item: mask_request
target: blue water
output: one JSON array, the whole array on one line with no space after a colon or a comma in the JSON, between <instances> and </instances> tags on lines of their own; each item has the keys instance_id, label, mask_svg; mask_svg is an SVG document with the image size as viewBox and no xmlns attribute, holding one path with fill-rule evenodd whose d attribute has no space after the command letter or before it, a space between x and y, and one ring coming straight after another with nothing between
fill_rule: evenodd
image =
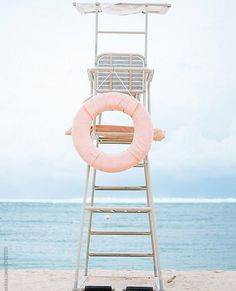
<instances>
[{"instance_id":1,"label":"blue water","mask_svg":"<svg viewBox=\"0 0 236 291\"><path fill-rule=\"evenodd\" d=\"M202 269L213 269L236 270L236 203L161 203L156 206L158 213L158 224L161 264L163 269L189 270ZM8 247L10 268L37 268L68 269L75 268L76 248L79 235L80 203L40 203L0 202L0 269L2 265L3 247ZM150 249L150 237L120 237L94 236L91 246L93 251L144 251ZM131 228L145 229L148 221L146 215L116 214L111 214L110 219L106 219L106 214L96 214L94 228L107 229L121 229L126 230ZM150 270L152 266L151 258L132 259L128 258L90 258L90 266L94 268L131 269ZM117 202L115 206L121 206ZM134 204L126 204L131 207Z\"/></svg>"}]
</instances>

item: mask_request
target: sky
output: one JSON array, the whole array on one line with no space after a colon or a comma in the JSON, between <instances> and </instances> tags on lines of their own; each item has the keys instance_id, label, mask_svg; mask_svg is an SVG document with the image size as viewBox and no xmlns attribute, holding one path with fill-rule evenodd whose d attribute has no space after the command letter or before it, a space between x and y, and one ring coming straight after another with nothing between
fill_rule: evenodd
<instances>
[{"instance_id":1,"label":"sky","mask_svg":"<svg viewBox=\"0 0 236 291\"><path fill-rule=\"evenodd\" d=\"M89 82L87 76L87 68L92 67L94 60L94 17L90 15L81 15L75 10L70 1L57 0L23 1L0 1L0 105L0 199L72 199L81 197L85 176L86 166L74 149L70 137L64 135L64 131L71 126L73 119L83 100L89 97ZM235 16L236 2L232 0L226 2L217 0L180 0L167 2L173 5L167 15L150 15L148 67L156 69L151 88L152 118L154 126L166 130L166 139L160 143L154 143L150 155L153 189L156 197L236 197L236 38L236 20ZM102 39L99 43L99 52L109 51L142 53L143 45L142 39L135 36L132 40L124 36L120 38ZM121 28L140 29L144 19L142 15L120 17L103 14L100 25L110 29ZM142 173L132 169L126 173L112 174L99 173L100 185L108 180L112 183L134 184L141 179Z\"/></svg>"}]
</instances>

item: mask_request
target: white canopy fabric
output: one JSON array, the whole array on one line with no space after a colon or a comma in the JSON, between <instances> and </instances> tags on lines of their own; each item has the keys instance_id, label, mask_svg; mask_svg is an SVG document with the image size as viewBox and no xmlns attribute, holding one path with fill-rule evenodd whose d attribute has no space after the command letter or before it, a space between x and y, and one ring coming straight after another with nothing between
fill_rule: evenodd
<instances>
[{"instance_id":1,"label":"white canopy fabric","mask_svg":"<svg viewBox=\"0 0 236 291\"><path fill-rule=\"evenodd\" d=\"M148 13L165 14L171 6L170 4L165 4L143 3L124 3L120 2L110 3L92 3L74 2L73 4L80 13L85 14L92 13L96 13L97 8L99 12L103 12L111 14L120 15L127 15L141 13Z\"/></svg>"}]
</instances>

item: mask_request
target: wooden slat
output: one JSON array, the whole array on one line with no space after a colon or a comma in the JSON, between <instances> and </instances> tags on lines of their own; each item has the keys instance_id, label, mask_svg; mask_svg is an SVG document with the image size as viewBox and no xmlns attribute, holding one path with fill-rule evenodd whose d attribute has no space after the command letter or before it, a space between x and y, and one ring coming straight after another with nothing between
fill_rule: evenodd
<instances>
[{"instance_id":1,"label":"wooden slat","mask_svg":"<svg viewBox=\"0 0 236 291\"><path fill-rule=\"evenodd\" d=\"M147 190L147 187L145 186L95 186L94 190L101 190L105 191L109 190L122 191L124 190L129 191L140 191Z\"/></svg>"},{"instance_id":2,"label":"wooden slat","mask_svg":"<svg viewBox=\"0 0 236 291\"><path fill-rule=\"evenodd\" d=\"M92 252L88 254L90 255L88 256L95 257L152 257L153 255L153 253L116 253L100 252Z\"/></svg>"},{"instance_id":3,"label":"wooden slat","mask_svg":"<svg viewBox=\"0 0 236 291\"><path fill-rule=\"evenodd\" d=\"M135 235L150 235L150 231L100 231L92 230L91 233L91 235L129 235L127 236L132 235L130 236Z\"/></svg>"},{"instance_id":4,"label":"wooden slat","mask_svg":"<svg viewBox=\"0 0 236 291\"><path fill-rule=\"evenodd\" d=\"M125 143L123 144L131 143L133 139L134 130L134 126L129 126L109 125L96 125L96 129L95 132L97 137L100 142L104 144L105 143L110 144L114 142L115 143ZM153 132L153 140L157 141L161 141L165 136L165 134L162 130L158 129L154 129ZM71 135L71 129L65 132L65 135ZM92 134L93 128L93 126L92 125L90 130Z\"/></svg>"},{"instance_id":5,"label":"wooden slat","mask_svg":"<svg viewBox=\"0 0 236 291\"><path fill-rule=\"evenodd\" d=\"M151 207L86 207L86 210L98 213L147 213L151 211Z\"/></svg>"}]
</instances>

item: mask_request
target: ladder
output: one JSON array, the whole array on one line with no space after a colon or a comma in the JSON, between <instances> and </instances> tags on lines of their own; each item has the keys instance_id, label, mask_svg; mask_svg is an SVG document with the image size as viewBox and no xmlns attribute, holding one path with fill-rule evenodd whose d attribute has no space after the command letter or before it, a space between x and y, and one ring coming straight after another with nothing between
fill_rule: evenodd
<instances>
[{"instance_id":1,"label":"ladder","mask_svg":"<svg viewBox=\"0 0 236 291\"><path fill-rule=\"evenodd\" d=\"M159 249L157 237L157 229L153 197L150 176L150 167L148 157L144 161L135 166L143 169L145 180L145 185L139 186L97 186L96 184L97 170L92 168L88 164L87 169L85 187L82 203L82 214L80 222L80 235L78 245L77 266L75 276L74 291L79 290L78 286L83 284L87 280L89 261L90 257L135 257L139 258L144 257L151 257L153 261L154 273L156 289L157 290L163 291L163 281L160 266L159 253ZM150 236L151 242L151 248L150 252L127 252L123 253L119 252L90 252L91 238L93 236L102 236L117 236L115 235L123 236ZM93 229L94 213L114 213L133 214L148 215L149 225L149 230L145 231L114 231L116 230L109 231L105 231ZM145 207L114 207L94 206L94 200L96 191L146 191L146 199L147 203ZM87 229L87 236L86 253L84 274L81 281L78 280L81 279L79 271L81 260L83 236L85 224L85 218L87 212L89 217ZM89 183L92 187L89 198Z\"/></svg>"}]
</instances>

